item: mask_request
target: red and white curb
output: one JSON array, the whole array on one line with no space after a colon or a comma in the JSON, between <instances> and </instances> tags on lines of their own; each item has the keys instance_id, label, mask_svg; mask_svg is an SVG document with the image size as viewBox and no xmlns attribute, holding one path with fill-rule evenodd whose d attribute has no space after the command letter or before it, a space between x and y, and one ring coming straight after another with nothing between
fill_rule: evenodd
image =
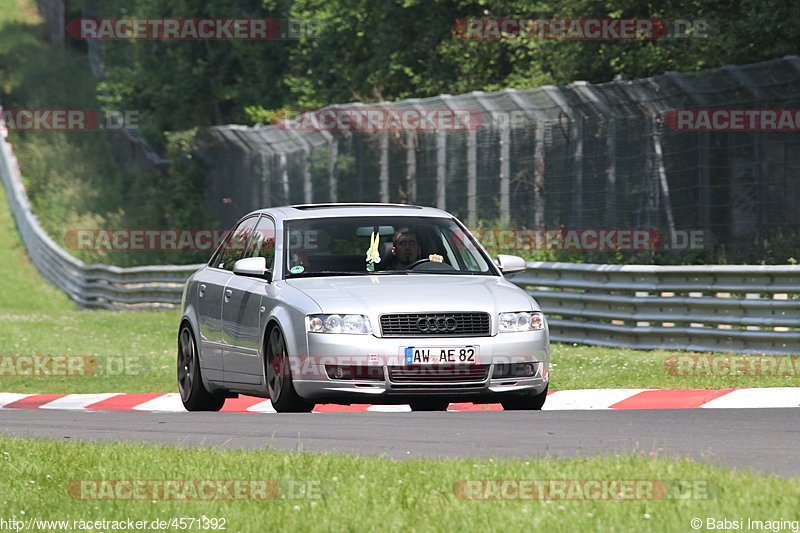
<instances>
[{"instance_id":1,"label":"red and white curb","mask_svg":"<svg viewBox=\"0 0 800 533\"><path fill-rule=\"evenodd\" d=\"M769 388L713 389L596 389L551 391L543 410L640 409L735 408L767 408L800 407L800 387L776 387ZM0 393L0 409L122 410L157 412L185 412L178 393L40 394ZM341 412L410 412L409 405L379 405L357 404L350 405L318 404L313 411L318 413ZM268 399L247 396L226 400L222 412L276 413ZM451 403L447 411L469 411L502 410L501 404Z\"/></svg>"}]
</instances>

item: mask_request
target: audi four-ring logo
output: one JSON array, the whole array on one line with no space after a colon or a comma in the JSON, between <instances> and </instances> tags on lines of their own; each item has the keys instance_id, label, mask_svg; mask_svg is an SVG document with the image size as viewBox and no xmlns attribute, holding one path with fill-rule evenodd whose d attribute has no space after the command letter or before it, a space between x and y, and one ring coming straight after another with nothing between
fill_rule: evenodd
<instances>
[{"instance_id":1,"label":"audi four-ring logo","mask_svg":"<svg viewBox=\"0 0 800 533\"><path fill-rule=\"evenodd\" d=\"M440 316L426 317L422 317L417 320L417 328L422 332L454 332L457 328L457 322L455 318L451 316L446 316L438 315Z\"/></svg>"}]
</instances>

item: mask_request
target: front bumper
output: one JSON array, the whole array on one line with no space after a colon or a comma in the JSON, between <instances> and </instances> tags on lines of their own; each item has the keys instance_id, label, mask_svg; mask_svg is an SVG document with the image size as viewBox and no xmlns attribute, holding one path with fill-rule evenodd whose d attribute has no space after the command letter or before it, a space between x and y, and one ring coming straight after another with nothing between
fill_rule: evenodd
<instances>
[{"instance_id":1,"label":"front bumper","mask_svg":"<svg viewBox=\"0 0 800 533\"><path fill-rule=\"evenodd\" d=\"M538 394L546 388L548 381L549 359L549 340L546 330L515 333L502 333L489 337L378 338L372 335L307 334L307 352L294 363L292 372L295 389L302 398L315 401L385 403L406 403L409 397L434 396L460 401L486 402L499 401L500 396L512 394ZM477 348L477 358L471 363L448 363L410 366L405 363L404 354L406 348L430 349L450 347L473 346ZM346 376L340 380L331 376L330 366L348 366L359 369L369 369L370 379ZM510 364L531 363L531 375L511 377L495 377ZM420 376L407 372L409 368L421 369ZM475 365L486 365L482 370Z\"/></svg>"}]
</instances>

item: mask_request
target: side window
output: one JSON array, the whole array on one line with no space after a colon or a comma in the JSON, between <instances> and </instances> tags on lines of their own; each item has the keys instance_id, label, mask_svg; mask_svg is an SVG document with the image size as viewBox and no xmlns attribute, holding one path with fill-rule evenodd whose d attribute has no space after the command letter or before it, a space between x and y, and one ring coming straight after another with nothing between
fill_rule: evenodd
<instances>
[{"instance_id":1,"label":"side window","mask_svg":"<svg viewBox=\"0 0 800 533\"><path fill-rule=\"evenodd\" d=\"M266 216L262 216L256 227L244 257L264 257L267 261L267 268L274 271L275 241L275 224L273 220Z\"/></svg>"},{"instance_id":2,"label":"side window","mask_svg":"<svg viewBox=\"0 0 800 533\"><path fill-rule=\"evenodd\" d=\"M243 257L247 248L249 241L259 218L257 215L246 219L239 224L231 233L227 238L223 246L215 255L212 259L210 266L227 270L232 270L234 263Z\"/></svg>"},{"instance_id":3,"label":"side window","mask_svg":"<svg viewBox=\"0 0 800 533\"><path fill-rule=\"evenodd\" d=\"M447 232L447 236L443 235L443 243L448 251L448 256L452 255L458 261L459 269L475 272L485 272L489 271L489 267L479 253L477 248L472 240L470 235L458 228L448 228Z\"/></svg>"}]
</instances>

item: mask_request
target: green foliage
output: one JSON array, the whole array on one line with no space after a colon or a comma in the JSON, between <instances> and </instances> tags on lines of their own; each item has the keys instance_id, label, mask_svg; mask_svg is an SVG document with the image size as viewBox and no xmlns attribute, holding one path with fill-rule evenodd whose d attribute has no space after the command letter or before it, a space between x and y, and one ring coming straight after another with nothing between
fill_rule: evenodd
<instances>
[{"instance_id":1,"label":"green foliage","mask_svg":"<svg viewBox=\"0 0 800 533\"><path fill-rule=\"evenodd\" d=\"M188 129L163 134L165 155L175 161L165 172L120 171L112 153L106 133L102 131L61 132L31 131L12 132L9 136L20 164L27 192L40 222L57 243L68 248L67 237L69 230L92 229L147 229L168 228L217 229L218 223L205 212L203 197L205 188L197 165L192 164L188 154L196 129ZM71 48L54 48L36 38L39 20L31 15L18 21L0 20L0 100L5 108L88 109L101 113L102 107L96 96L96 80L91 74L85 54ZM193 263L207 260L209 252L141 252L68 250L84 261L126 266L165 263ZM122 106L124 99L112 95ZM0 11L12 15L17 10Z\"/></svg>"},{"instance_id":2,"label":"green foliage","mask_svg":"<svg viewBox=\"0 0 800 533\"><path fill-rule=\"evenodd\" d=\"M135 109L148 118L144 122L146 137L157 142L164 141L162 133L218 124L249 122L246 105L261 105L271 108L281 107L285 101L276 90L290 57L289 50L297 44L288 40L259 41L245 40L180 40L132 41L112 41L103 43L105 80L99 88L108 92L111 101L127 109ZM84 0L78 4L88 8L97 16L119 18L125 17L146 18L251 18L287 18L287 1L267 2L260 0L221 0L160 2L155 0L105 0L101 2Z\"/></svg>"},{"instance_id":3,"label":"green foliage","mask_svg":"<svg viewBox=\"0 0 800 533\"><path fill-rule=\"evenodd\" d=\"M165 173L124 174L117 169L103 134L93 133L63 135L31 132L12 135L36 212L57 240L64 228L109 227L141 228L172 227L200 228L215 227L203 209L201 171L190 158L190 144L196 130L216 124L276 122L283 109L304 109L356 100L368 102L513 87L518 89L583 80L602 83L622 74L630 78L649 76L669 70L690 71L734 63L742 64L796 53L800 35L800 4L791 0L745 0L735 3L700 0L669 0L656 4L639 0L215 0L160 2L156 0L77 0L69 4L73 14L84 8L91 16L119 18L254 17L319 21L318 36L292 40L118 41L102 42L105 79L99 83L88 71L85 54L46 46L39 40L32 1L1 0L0 87L5 107L97 108L101 105L139 112L142 131L161 154L177 162ZM487 17L553 18L638 17L709 21L709 38L647 41L612 41L464 40L453 34L453 24L457 19ZM687 256L675 253L645 253L613 257L607 252L595 255L533 251L527 259L586 261L684 262L735 261L743 257L734 250L719 249ZM86 260L125 264L144 264L167 260L189 262L201 259L184 254L170 258L154 253L129 255L115 254L77 254ZM785 263L794 255L790 235L750 246L761 255L743 260ZM340 153L338 171L343 178L354 171L354 158ZM314 162L317 173L326 173L324 160ZM350 192L342 190L339 198L347 200Z\"/></svg>"},{"instance_id":4,"label":"green foliage","mask_svg":"<svg viewBox=\"0 0 800 533\"><path fill-rule=\"evenodd\" d=\"M107 81L102 85L114 103L147 113L146 129L151 139L160 140L162 132L227 123L268 123L276 109L302 109L352 101L369 102L485 90L536 87L546 83L563 84L578 80L606 82L621 74L629 78L650 76L670 70L691 71L733 63L747 63L796 53L800 27L790 22L800 17L800 4L787 0L746 0L732 4L702 0L670 0L655 4L642 0L561 0L551 1L533 0L302 0L248 1L222 0L159 2L152 0L82 0L83 5L89 6L100 15L114 17L269 17L319 21L319 37L288 40L252 41L117 41L104 44ZM457 19L487 17L554 18L654 18L708 21L708 38L641 41L507 40L463 40L453 33L453 24Z\"/></svg>"}]
</instances>

